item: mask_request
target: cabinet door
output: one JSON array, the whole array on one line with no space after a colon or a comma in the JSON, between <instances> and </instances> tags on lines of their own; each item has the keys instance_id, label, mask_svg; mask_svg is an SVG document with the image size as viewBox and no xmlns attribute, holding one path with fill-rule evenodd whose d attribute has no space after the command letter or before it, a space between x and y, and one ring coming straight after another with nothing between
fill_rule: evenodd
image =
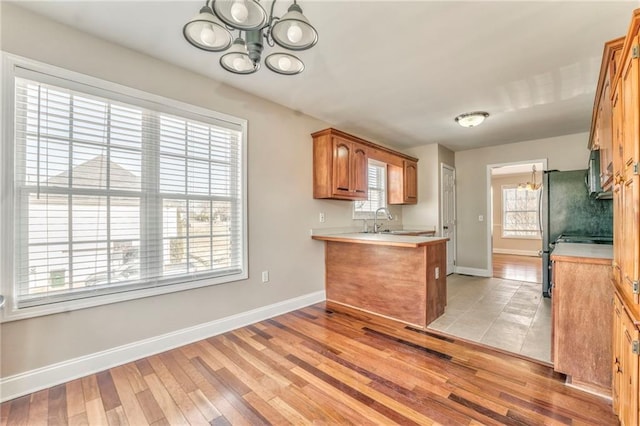
<instances>
[{"instance_id":1,"label":"cabinet door","mask_svg":"<svg viewBox=\"0 0 640 426\"><path fill-rule=\"evenodd\" d=\"M640 148L638 145L639 128L638 123L638 110L639 106L638 99L638 58L633 58L633 48L626 59L622 73L622 111L623 115L622 120L623 162L622 167L626 169L631 168L638 163L638 152ZM638 45L637 37L633 44Z\"/></svg>"},{"instance_id":2,"label":"cabinet door","mask_svg":"<svg viewBox=\"0 0 640 426\"><path fill-rule=\"evenodd\" d=\"M607 76L604 85L603 90L599 104L598 123L598 141L600 148L600 166L601 170L600 179L603 190L607 191L611 189L613 178L612 149L612 110L610 96L610 83Z\"/></svg>"},{"instance_id":3,"label":"cabinet door","mask_svg":"<svg viewBox=\"0 0 640 426\"><path fill-rule=\"evenodd\" d=\"M624 168L623 164L624 162L624 146L622 138L622 133L623 121L621 95L622 88L621 81L618 81L612 97L612 139L613 149L612 156L614 175L614 179L619 180Z\"/></svg>"},{"instance_id":4,"label":"cabinet door","mask_svg":"<svg viewBox=\"0 0 640 426\"><path fill-rule=\"evenodd\" d=\"M352 143L341 138L335 137L333 139L333 194L339 196L350 196L351 171Z\"/></svg>"},{"instance_id":5,"label":"cabinet door","mask_svg":"<svg viewBox=\"0 0 640 426\"><path fill-rule=\"evenodd\" d=\"M614 234L613 243L613 251L612 272L614 281L619 288L622 283L622 274L624 239L623 222L624 205L623 200L623 185L618 181L614 183L612 193L613 191L613 230Z\"/></svg>"},{"instance_id":6,"label":"cabinet door","mask_svg":"<svg viewBox=\"0 0 640 426\"><path fill-rule=\"evenodd\" d=\"M355 192L355 198L366 199L368 198L368 157L366 148L354 143L353 148L353 153L351 163L352 178L351 187L352 191Z\"/></svg>"},{"instance_id":7,"label":"cabinet door","mask_svg":"<svg viewBox=\"0 0 640 426\"><path fill-rule=\"evenodd\" d=\"M417 202L417 163L410 161L405 160L403 163L404 165L404 202L408 204Z\"/></svg>"},{"instance_id":8,"label":"cabinet door","mask_svg":"<svg viewBox=\"0 0 640 426\"><path fill-rule=\"evenodd\" d=\"M634 283L638 280L639 246L640 240L638 232L638 210L640 201L639 192L639 180L640 176L631 174L622 185L623 192L622 197L623 206L622 213L622 238L623 238L621 250L622 260L621 271L622 269L622 286L621 290L626 293L630 300L634 300L638 304L638 294L633 294Z\"/></svg>"},{"instance_id":9,"label":"cabinet door","mask_svg":"<svg viewBox=\"0 0 640 426\"><path fill-rule=\"evenodd\" d=\"M622 380L622 369L621 365L622 355L622 340L623 336L622 327L622 317L623 311L622 304L617 295L614 296L613 317L613 348L612 371L612 406L613 410L616 415L620 415L620 395Z\"/></svg>"},{"instance_id":10,"label":"cabinet door","mask_svg":"<svg viewBox=\"0 0 640 426\"><path fill-rule=\"evenodd\" d=\"M621 362L621 377L619 415L622 425L638 425L638 390L638 373L639 375L638 355L633 350L634 342L638 341L639 337L637 329L627 314L623 311L622 318L621 343L622 347Z\"/></svg>"}]
</instances>

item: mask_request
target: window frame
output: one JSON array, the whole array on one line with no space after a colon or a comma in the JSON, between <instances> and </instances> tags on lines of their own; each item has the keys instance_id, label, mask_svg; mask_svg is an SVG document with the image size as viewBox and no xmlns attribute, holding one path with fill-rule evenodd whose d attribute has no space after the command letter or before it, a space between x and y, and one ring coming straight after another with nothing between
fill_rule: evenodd
<instances>
[{"instance_id":1,"label":"window frame","mask_svg":"<svg viewBox=\"0 0 640 426\"><path fill-rule=\"evenodd\" d=\"M367 166L367 177L369 174L369 167L372 166L379 167L384 169L383 176L384 187L382 188L383 202L382 207L388 208L388 188L387 165L386 163L373 159L369 158ZM375 215L375 211L357 211L357 203L361 203L364 201L353 201L353 211L352 218L355 220L373 220ZM367 202L370 198L370 189L368 181L367 196Z\"/></svg>"},{"instance_id":2,"label":"window frame","mask_svg":"<svg viewBox=\"0 0 640 426\"><path fill-rule=\"evenodd\" d=\"M542 236L539 229L537 229L534 231L523 230L522 232L536 232L536 235L511 235L505 234L505 217L507 212L505 206L505 190L513 190L518 191L518 185L513 184L501 185L501 201L502 205L501 212L501 218L502 222L501 231L501 238L506 239L514 239L537 240L541 240ZM540 221L540 207L539 203L541 202L539 196L537 200L538 205L536 210L524 210L524 212L529 212L533 211L538 217L538 221ZM541 191L541 187L535 191L537 192ZM527 189L523 189L523 191L532 191ZM522 212L519 209L518 212Z\"/></svg>"},{"instance_id":3,"label":"window frame","mask_svg":"<svg viewBox=\"0 0 640 426\"><path fill-rule=\"evenodd\" d=\"M6 300L5 306L0 312L0 323L107 304L249 279L248 247L247 134L248 125L247 120L211 110L94 77L7 53L2 51L2 66L3 76L0 82L0 119L3 130L3 141L0 150L0 163L2 167L0 174L0 196L3 201L0 210L0 278L2 282L0 289ZM66 80L69 89L104 96L107 91L110 99L127 103L159 112L208 123L228 122L239 128L242 133L240 144L240 171L238 184L241 192L240 202L242 211L240 227L242 233L241 267L238 273L213 277L198 278L188 281L177 280L166 285L129 290L122 292L101 294L89 297L21 308L17 307L16 277L14 273L14 260L18 255L13 250L16 218L14 214L16 197L14 185L15 163L15 113L14 109L15 95L15 78L37 72L46 84L48 78Z\"/></svg>"}]
</instances>

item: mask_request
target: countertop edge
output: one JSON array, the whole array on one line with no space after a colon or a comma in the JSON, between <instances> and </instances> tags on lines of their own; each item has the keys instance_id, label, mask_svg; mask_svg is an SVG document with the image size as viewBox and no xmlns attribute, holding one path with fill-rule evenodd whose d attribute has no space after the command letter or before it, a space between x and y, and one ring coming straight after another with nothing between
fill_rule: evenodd
<instances>
[{"instance_id":1,"label":"countertop edge","mask_svg":"<svg viewBox=\"0 0 640 426\"><path fill-rule=\"evenodd\" d=\"M445 237L423 237L426 238L430 238L433 240L427 241L411 242L401 241L379 240L357 239L359 238L348 237L337 235L330 235L326 236L318 235L313 235L311 238L315 240L331 242L336 242L360 244L366 244L390 246L413 248L415 248L442 243L448 241L449 239Z\"/></svg>"}]
</instances>

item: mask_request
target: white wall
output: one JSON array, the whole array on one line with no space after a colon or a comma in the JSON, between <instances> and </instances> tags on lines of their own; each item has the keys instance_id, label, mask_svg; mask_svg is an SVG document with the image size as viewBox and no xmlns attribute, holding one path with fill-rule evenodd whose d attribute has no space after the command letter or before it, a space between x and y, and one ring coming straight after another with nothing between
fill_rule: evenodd
<instances>
[{"instance_id":1,"label":"white wall","mask_svg":"<svg viewBox=\"0 0 640 426\"><path fill-rule=\"evenodd\" d=\"M403 224L407 229L416 228L420 229L425 228L435 228L438 235L441 228L440 224L441 220L440 215L440 198L441 162L454 167L454 153L441 145L435 144L430 144L413 148L406 150L406 153L419 159L418 166L418 204L403 206L402 213Z\"/></svg>"},{"instance_id":2,"label":"white wall","mask_svg":"<svg viewBox=\"0 0 640 426\"><path fill-rule=\"evenodd\" d=\"M457 266L487 272L490 268L488 261L488 234L487 223L489 210L487 192L487 165L535 160L548 159L547 169L569 170L586 169L589 153L587 146L588 132L521 142L504 145L455 152L457 202ZM478 220L479 214L484 217L483 223Z\"/></svg>"},{"instance_id":3,"label":"white wall","mask_svg":"<svg viewBox=\"0 0 640 426\"><path fill-rule=\"evenodd\" d=\"M4 51L191 104L243 118L248 120L248 136L249 280L242 281L7 323L0 325L0 377L4 378L41 367L187 328L322 290L324 286L324 244L310 239L310 228L353 227L352 202L312 199L312 141L309 133L326 128L328 124L178 67L94 37L41 17L8 2L0 2L1 47ZM270 282L264 285L260 279L262 270L270 270ZM326 213L326 224L318 224L319 211ZM291 84L304 84L303 76ZM395 213L400 215L401 209L396 207Z\"/></svg>"}]
</instances>

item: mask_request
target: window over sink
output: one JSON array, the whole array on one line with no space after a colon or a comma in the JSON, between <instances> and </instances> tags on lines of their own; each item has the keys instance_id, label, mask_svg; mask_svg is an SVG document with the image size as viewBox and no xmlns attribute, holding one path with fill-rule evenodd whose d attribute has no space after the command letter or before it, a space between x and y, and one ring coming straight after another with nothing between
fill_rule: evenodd
<instances>
[{"instance_id":1,"label":"window over sink","mask_svg":"<svg viewBox=\"0 0 640 426\"><path fill-rule=\"evenodd\" d=\"M368 162L368 200L353 201L353 219L373 219L377 209L381 207L387 207L386 192L387 188L386 179L386 164L377 160L369 159Z\"/></svg>"}]
</instances>

